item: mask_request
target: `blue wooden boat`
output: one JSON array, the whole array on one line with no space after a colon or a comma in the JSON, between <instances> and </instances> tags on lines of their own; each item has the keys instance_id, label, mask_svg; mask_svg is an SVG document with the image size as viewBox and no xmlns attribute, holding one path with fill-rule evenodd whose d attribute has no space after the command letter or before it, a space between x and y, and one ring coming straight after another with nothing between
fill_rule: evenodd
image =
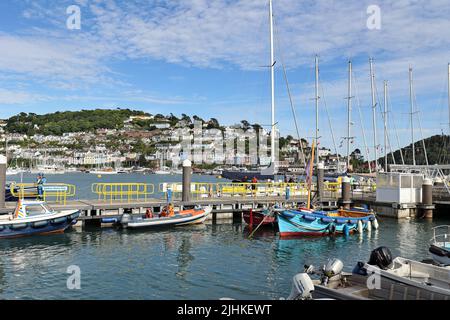
<instances>
[{"instance_id":1,"label":"blue wooden boat","mask_svg":"<svg viewBox=\"0 0 450 320\"><path fill-rule=\"evenodd\" d=\"M0 218L0 238L11 238L28 236L40 234L62 233L76 221L80 214L80 210L72 210L56 211L52 209L43 201L19 200L16 209L12 215L2 216Z\"/></svg>"},{"instance_id":2,"label":"blue wooden boat","mask_svg":"<svg viewBox=\"0 0 450 320\"><path fill-rule=\"evenodd\" d=\"M374 214L369 212L367 213L355 210L348 214L347 210L339 209L341 210L327 212L325 211L312 211L282 210L278 212L278 225L281 238L282 237L315 236L324 236L338 234L349 234L357 231L361 232L368 229L374 228L378 228L378 224Z\"/></svg>"}]
</instances>

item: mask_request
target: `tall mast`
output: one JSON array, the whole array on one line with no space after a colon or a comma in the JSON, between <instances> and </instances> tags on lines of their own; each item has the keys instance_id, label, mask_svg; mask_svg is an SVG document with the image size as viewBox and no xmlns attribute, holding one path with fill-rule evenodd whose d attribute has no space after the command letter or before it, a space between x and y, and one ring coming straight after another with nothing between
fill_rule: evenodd
<instances>
[{"instance_id":1,"label":"tall mast","mask_svg":"<svg viewBox=\"0 0 450 320\"><path fill-rule=\"evenodd\" d=\"M315 136L316 144L315 142L316 150L316 157L315 161L317 166L319 162L319 152L318 148L319 142L318 144L319 138L319 98L320 100L319 93L319 59L317 55L315 57L315 100L316 120L316 127Z\"/></svg>"},{"instance_id":2,"label":"tall mast","mask_svg":"<svg viewBox=\"0 0 450 320\"><path fill-rule=\"evenodd\" d=\"M450 134L450 62L448 65L448 100L449 116L449 136Z\"/></svg>"},{"instance_id":3,"label":"tall mast","mask_svg":"<svg viewBox=\"0 0 450 320\"><path fill-rule=\"evenodd\" d=\"M373 64L373 58L370 58L370 73L371 83L372 105L372 114L373 130L374 138L373 136L374 141L375 163L375 172L378 172L378 166L377 162L378 158L378 153L377 146L378 148L377 137L376 115L376 108L375 87L375 78Z\"/></svg>"},{"instance_id":4,"label":"tall mast","mask_svg":"<svg viewBox=\"0 0 450 320\"><path fill-rule=\"evenodd\" d=\"M270 14L270 51L271 59L270 63L271 73L271 118L272 116L271 123L271 163L275 166L275 136L276 132L275 115L275 84L274 69L275 65L274 56L274 43L273 20L273 7L272 0L269 0Z\"/></svg>"},{"instance_id":5,"label":"tall mast","mask_svg":"<svg viewBox=\"0 0 450 320\"><path fill-rule=\"evenodd\" d=\"M347 172L349 171L350 163L350 149L351 129L351 122L352 102L352 63L353 62L349 61L348 78L348 96L347 121L347 151Z\"/></svg>"},{"instance_id":6,"label":"tall mast","mask_svg":"<svg viewBox=\"0 0 450 320\"><path fill-rule=\"evenodd\" d=\"M388 82L386 81L384 81L384 148L385 152L384 163L384 169L386 173L388 170L388 159L387 140L387 98Z\"/></svg>"},{"instance_id":7,"label":"tall mast","mask_svg":"<svg viewBox=\"0 0 450 320\"><path fill-rule=\"evenodd\" d=\"M409 74L410 94L410 107L411 109L410 116L411 136L412 152L413 165L415 166L416 165L415 154L414 134L413 117L414 112L413 87L413 70L411 66L410 66L409 70Z\"/></svg>"}]
</instances>

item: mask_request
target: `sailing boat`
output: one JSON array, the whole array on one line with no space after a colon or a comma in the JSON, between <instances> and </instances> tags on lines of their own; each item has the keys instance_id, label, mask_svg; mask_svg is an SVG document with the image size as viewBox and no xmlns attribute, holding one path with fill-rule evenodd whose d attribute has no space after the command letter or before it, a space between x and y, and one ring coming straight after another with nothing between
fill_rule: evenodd
<instances>
[{"instance_id":1,"label":"sailing boat","mask_svg":"<svg viewBox=\"0 0 450 320\"><path fill-rule=\"evenodd\" d=\"M271 57L269 67L271 70L271 114L272 118L271 123L271 162L270 166L261 170L223 170L222 177L233 181L246 182L255 178L259 181L266 180L270 180L274 181L276 177L276 158L275 154L276 148L275 142L276 138L275 107L275 76L274 74L276 61L274 59L274 35L273 12L273 5L272 0L269 0L269 14L270 36L270 55Z\"/></svg>"}]
</instances>

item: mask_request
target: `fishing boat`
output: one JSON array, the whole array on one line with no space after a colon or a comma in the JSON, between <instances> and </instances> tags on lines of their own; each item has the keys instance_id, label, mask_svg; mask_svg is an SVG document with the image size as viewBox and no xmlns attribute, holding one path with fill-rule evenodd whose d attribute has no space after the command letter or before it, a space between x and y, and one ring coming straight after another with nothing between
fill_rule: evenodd
<instances>
[{"instance_id":1,"label":"fishing boat","mask_svg":"<svg viewBox=\"0 0 450 320\"><path fill-rule=\"evenodd\" d=\"M10 238L28 236L40 234L61 233L63 232L74 223L80 214L80 210L70 210L56 211L52 209L43 201L19 200L16 208L13 214L11 215L0 216L0 238Z\"/></svg>"},{"instance_id":2,"label":"fishing boat","mask_svg":"<svg viewBox=\"0 0 450 320\"><path fill-rule=\"evenodd\" d=\"M450 228L449 224L444 226L438 226L433 229L433 237L431 240L429 250L432 256L434 261L445 266L450 266Z\"/></svg>"},{"instance_id":3,"label":"fishing boat","mask_svg":"<svg viewBox=\"0 0 450 320\"><path fill-rule=\"evenodd\" d=\"M288 299L293 300L324 299L351 300L448 300L450 296L450 269L399 257L393 259L388 248L382 246L372 251L369 263L358 262L352 273L343 272L343 263L338 259L331 259L322 270L316 272L313 266L306 265L304 273L298 274L294 277L291 293ZM310 276L319 278L313 280Z\"/></svg>"},{"instance_id":4,"label":"fishing boat","mask_svg":"<svg viewBox=\"0 0 450 320\"><path fill-rule=\"evenodd\" d=\"M124 214L120 219L120 224L125 228L135 229L142 228L154 228L169 227L203 223L212 210L211 206L204 208L197 208L175 212L174 212L169 209L160 215L156 215L147 213L145 217L134 217L128 214Z\"/></svg>"},{"instance_id":5,"label":"fishing boat","mask_svg":"<svg viewBox=\"0 0 450 320\"><path fill-rule=\"evenodd\" d=\"M365 230L378 229L378 223L374 214L369 212L369 213L354 211L349 216L348 211L342 210L332 211L328 212L324 211L311 211L283 210L277 212L279 232L281 237L321 236L325 236L339 234L343 234L348 235L355 232L361 233Z\"/></svg>"}]
</instances>

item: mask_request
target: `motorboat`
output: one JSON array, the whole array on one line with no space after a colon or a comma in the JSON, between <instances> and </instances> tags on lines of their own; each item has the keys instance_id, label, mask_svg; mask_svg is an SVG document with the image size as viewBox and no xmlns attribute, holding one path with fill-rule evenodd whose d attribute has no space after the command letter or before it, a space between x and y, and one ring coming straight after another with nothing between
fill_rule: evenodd
<instances>
[{"instance_id":1,"label":"motorboat","mask_svg":"<svg viewBox=\"0 0 450 320\"><path fill-rule=\"evenodd\" d=\"M305 266L304 272L294 276L292 290L288 299L293 300L324 299L353 300L448 300L450 296L450 269L399 257L393 259L390 250L385 247L380 247L372 251L369 263L358 262L351 274L343 271L344 264L338 259L332 259L318 272L314 271L314 266ZM309 276L316 277L314 280Z\"/></svg>"},{"instance_id":2,"label":"motorboat","mask_svg":"<svg viewBox=\"0 0 450 320\"><path fill-rule=\"evenodd\" d=\"M195 224L200 224L204 222L209 214L211 213L212 209L211 207L202 208L197 206L196 208L188 210L184 210L176 212L169 208L164 210L161 214L157 215L149 212L148 211L144 217L140 216L136 217L128 214L123 214L120 219L119 223L125 228L135 229L144 228L149 228L168 227Z\"/></svg>"},{"instance_id":3,"label":"motorboat","mask_svg":"<svg viewBox=\"0 0 450 320\"><path fill-rule=\"evenodd\" d=\"M277 210L279 232L281 237L321 236L340 234L348 235L355 232L361 233L365 230L369 231L373 228L378 229L379 225L374 213L370 211L347 210L341 209L334 211L315 211L308 209L300 209L296 210L286 209L286 210Z\"/></svg>"},{"instance_id":4,"label":"motorboat","mask_svg":"<svg viewBox=\"0 0 450 320\"><path fill-rule=\"evenodd\" d=\"M70 210L54 211L49 205L42 201L24 200L19 200L15 209L12 215L8 215L0 216L0 238L10 238L28 236L40 234L61 233L63 232L74 223L80 214L80 210Z\"/></svg>"},{"instance_id":5,"label":"motorboat","mask_svg":"<svg viewBox=\"0 0 450 320\"><path fill-rule=\"evenodd\" d=\"M430 242L429 252L430 252L432 256L434 261L445 266L450 266L450 225L444 225L442 226L438 226L433 229L433 237Z\"/></svg>"}]
</instances>

